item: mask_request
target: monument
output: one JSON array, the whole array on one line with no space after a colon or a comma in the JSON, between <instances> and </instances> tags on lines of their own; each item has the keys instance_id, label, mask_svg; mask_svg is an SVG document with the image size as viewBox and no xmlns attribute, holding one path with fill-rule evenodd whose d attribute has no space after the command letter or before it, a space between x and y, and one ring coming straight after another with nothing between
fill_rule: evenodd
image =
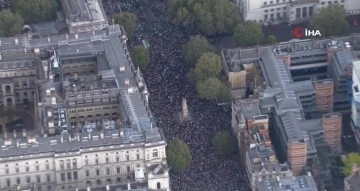
<instances>
[{"instance_id":1,"label":"monument","mask_svg":"<svg viewBox=\"0 0 360 191\"><path fill-rule=\"evenodd\" d=\"M181 123L182 123L186 122L191 121L191 113L188 108L186 98L183 98L182 101L181 111L178 114L178 118L180 122Z\"/></svg>"}]
</instances>

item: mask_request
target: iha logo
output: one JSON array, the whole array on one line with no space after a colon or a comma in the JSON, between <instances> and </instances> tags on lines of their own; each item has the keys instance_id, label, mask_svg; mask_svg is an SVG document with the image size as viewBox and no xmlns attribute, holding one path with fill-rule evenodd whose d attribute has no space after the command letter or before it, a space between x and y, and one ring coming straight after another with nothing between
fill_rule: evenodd
<instances>
[{"instance_id":1,"label":"iha logo","mask_svg":"<svg viewBox=\"0 0 360 191\"><path fill-rule=\"evenodd\" d=\"M319 30L310 30L306 28L300 27L296 27L293 31L294 37L300 39L304 37L314 37L321 36L321 34Z\"/></svg>"}]
</instances>

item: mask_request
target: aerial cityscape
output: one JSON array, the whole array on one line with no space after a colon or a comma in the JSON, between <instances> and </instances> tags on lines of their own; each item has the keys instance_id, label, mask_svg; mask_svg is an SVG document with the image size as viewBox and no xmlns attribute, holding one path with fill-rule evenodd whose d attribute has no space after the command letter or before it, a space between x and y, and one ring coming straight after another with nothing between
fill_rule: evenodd
<instances>
[{"instance_id":1,"label":"aerial cityscape","mask_svg":"<svg viewBox=\"0 0 360 191\"><path fill-rule=\"evenodd\" d=\"M360 0L120 0L0 0L0 191L360 191L360 25Z\"/></svg>"}]
</instances>

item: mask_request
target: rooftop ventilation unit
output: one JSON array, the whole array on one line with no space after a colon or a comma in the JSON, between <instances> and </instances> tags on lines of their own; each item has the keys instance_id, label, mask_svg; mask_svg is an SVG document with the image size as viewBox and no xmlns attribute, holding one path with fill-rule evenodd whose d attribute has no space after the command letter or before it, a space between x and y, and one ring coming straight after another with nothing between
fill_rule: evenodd
<instances>
[{"instance_id":1,"label":"rooftop ventilation unit","mask_svg":"<svg viewBox=\"0 0 360 191\"><path fill-rule=\"evenodd\" d=\"M125 79L125 85L128 86L129 84L129 79Z\"/></svg>"}]
</instances>

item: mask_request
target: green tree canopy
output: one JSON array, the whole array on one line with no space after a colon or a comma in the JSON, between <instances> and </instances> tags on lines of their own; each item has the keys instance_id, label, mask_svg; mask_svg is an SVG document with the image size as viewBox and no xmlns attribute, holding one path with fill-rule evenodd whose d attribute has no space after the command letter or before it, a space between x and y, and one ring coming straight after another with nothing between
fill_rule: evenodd
<instances>
[{"instance_id":1,"label":"green tree canopy","mask_svg":"<svg viewBox=\"0 0 360 191\"><path fill-rule=\"evenodd\" d=\"M275 44L277 41L276 37L273 35L269 35L268 37L267 35L266 42L264 43L271 44Z\"/></svg>"},{"instance_id":2,"label":"green tree canopy","mask_svg":"<svg viewBox=\"0 0 360 191\"><path fill-rule=\"evenodd\" d=\"M211 77L217 78L220 76L221 68L222 70L221 60L219 56L213 53L205 53L200 56L195 66L195 69L191 70L191 71L188 76L192 82L197 83Z\"/></svg>"},{"instance_id":3,"label":"green tree canopy","mask_svg":"<svg viewBox=\"0 0 360 191\"><path fill-rule=\"evenodd\" d=\"M148 49L144 48L142 45L138 45L133 47L131 53L131 57L136 67L139 67L141 70L146 69L146 68L149 63L150 57L149 59L149 54Z\"/></svg>"},{"instance_id":4,"label":"green tree canopy","mask_svg":"<svg viewBox=\"0 0 360 191\"><path fill-rule=\"evenodd\" d=\"M228 154L232 154L236 152L237 152L238 148L237 149L237 144L236 142L228 131L218 131L215 135L212 140L212 143L215 149L215 152L218 154L226 155Z\"/></svg>"},{"instance_id":5,"label":"green tree canopy","mask_svg":"<svg viewBox=\"0 0 360 191\"><path fill-rule=\"evenodd\" d=\"M247 21L243 24L237 25L234 31L234 39L238 46L251 46L260 44L263 40L264 36L260 25L254 21Z\"/></svg>"},{"instance_id":6,"label":"green tree canopy","mask_svg":"<svg viewBox=\"0 0 360 191\"><path fill-rule=\"evenodd\" d=\"M319 13L313 16L310 21L310 25L311 29L318 30L319 30L322 36L336 36L346 34L348 31L349 26L346 20L346 16L344 8L339 5L335 4L334 5L330 5L325 8L321 9Z\"/></svg>"},{"instance_id":7,"label":"green tree canopy","mask_svg":"<svg viewBox=\"0 0 360 191\"><path fill-rule=\"evenodd\" d=\"M217 99L221 101L226 100L228 95L229 94L229 90L227 86L227 85L217 78L211 77L209 78L207 78L203 81L199 81L196 86L196 89L198 93L200 98L208 100L213 100Z\"/></svg>"},{"instance_id":8,"label":"green tree canopy","mask_svg":"<svg viewBox=\"0 0 360 191\"><path fill-rule=\"evenodd\" d=\"M118 24L124 27L125 31L127 34L128 38L132 37L136 29L137 22L137 18L135 14L127 12L122 12L114 17L114 23L117 24Z\"/></svg>"},{"instance_id":9,"label":"green tree canopy","mask_svg":"<svg viewBox=\"0 0 360 191\"><path fill-rule=\"evenodd\" d=\"M13 36L20 33L23 25L24 23L24 21L20 15L12 13L10 10L4 10L0 12L0 36L8 37Z\"/></svg>"},{"instance_id":10,"label":"green tree canopy","mask_svg":"<svg viewBox=\"0 0 360 191\"><path fill-rule=\"evenodd\" d=\"M13 4L12 4L14 12L20 14L27 24L40 22L52 20L56 18L56 13L58 6L56 0L30 0L32 1L26 0L13 0Z\"/></svg>"},{"instance_id":11,"label":"green tree canopy","mask_svg":"<svg viewBox=\"0 0 360 191\"><path fill-rule=\"evenodd\" d=\"M347 155L347 160L345 161L345 165L343 171L345 175L345 176L349 176L351 174L352 166L354 165L358 165L356 166L360 167L360 154L358 153L351 153Z\"/></svg>"},{"instance_id":12,"label":"green tree canopy","mask_svg":"<svg viewBox=\"0 0 360 191\"><path fill-rule=\"evenodd\" d=\"M200 57L203 53L212 52L214 51L214 49L210 43L209 43L205 37L198 35L196 36L191 36L189 40L183 49L183 55L185 60L189 63L193 65L195 65L196 62Z\"/></svg>"},{"instance_id":13,"label":"green tree canopy","mask_svg":"<svg viewBox=\"0 0 360 191\"><path fill-rule=\"evenodd\" d=\"M178 139L174 139L169 142L169 144L166 150L167 160L169 165L173 170L177 171L181 171L188 167L192 160L192 158L190 150L187 144L182 141Z\"/></svg>"},{"instance_id":14,"label":"green tree canopy","mask_svg":"<svg viewBox=\"0 0 360 191\"><path fill-rule=\"evenodd\" d=\"M212 35L216 34L232 32L235 26L240 22L240 18L235 3L231 1L227 0L168 0L168 14L170 19L173 23L178 25L185 24L195 25L200 31L208 35Z\"/></svg>"}]
</instances>

